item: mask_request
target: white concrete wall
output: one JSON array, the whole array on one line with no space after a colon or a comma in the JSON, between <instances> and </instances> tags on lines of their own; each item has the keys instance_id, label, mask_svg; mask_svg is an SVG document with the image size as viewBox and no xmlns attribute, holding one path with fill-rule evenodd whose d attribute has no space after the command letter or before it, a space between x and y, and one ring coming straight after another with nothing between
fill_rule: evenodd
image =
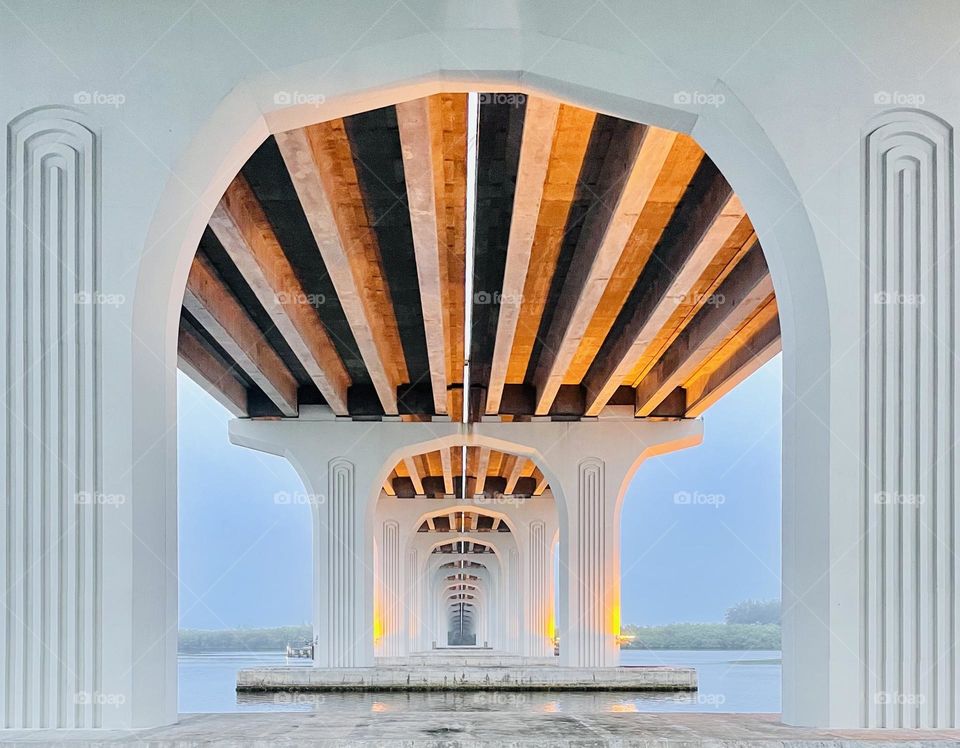
<instances>
[{"instance_id":1,"label":"white concrete wall","mask_svg":"<svg viewBox=\"0 0 960 748\"><path fill-rule=\"evenodd\" d=\"M88 402L96 439L86 441L93 467L80 484L92 494L122 497L96 514L98 546L63 555L88 586L75 592L42 575L25 575L24 539L34 533L35 509L52 510L64 496L40 485L42 452L18 418L33 396L10 386L27 372L15 347L5 354L5 454L4 470L3 555L0 566L5 599L2 722L9 726L155 725L176 719L176 321L190 258L209 214L229 180L268 132L436 90L483 86L554 94L594 108L693 133L732 182L754 221L774 276L784 338L784 469L783 473L784 719L816 725L957 725L958 613L955 548L958 541L956 476L949 438L957 426L953 377L931 376L951 362L957 323L953 128L960 122L960 65L955 44L960 8L944 1L861 4L754 0L734 9L710 1L517 4L508 0L472 5L413 0L396 5L239 4L222 0L123 3L10 0L0 10L0 120L8 124L37 107L72 107L89 133L93 190L76 216L96 216L97 230L82 250L96 265L97 335L83 338L79 349L97 383L61 402ZM20 340L57 293L17 270L34 252L17 237L28 217L17 209L17 163L24 155L13 124L0 155L9 211L0 211L8 247L2 324L7 341ZM51 639L17 611L73 612L75 595L103 613L98 627L64 618L65 631L93 664L79 683L69 679L68 659L19 659L20 642ZM889 128L867 142L879 114L906 109L906 115L888 115L901 145L886 163L915 162L906 170L907 200L877 183ZM936 278L938 301L918 316L937 331L916 330L917 312L875 303L873 293L931 292ZM901 252L937 267L879 283L869 269ZM904 325L910 336L877 360L873 321ZM918 240L902 241L875 231L897 217L919 227ZM30 372L76 381L69 364L44 355ZM36 120L55 130L65 121L60 109L37 109ZM920 670L876 667L919 651ZM68 709L77 692L91 690L99 709ZM888 541L903 528L916 533L916 545L904 548ZM21 284L32 315L24 328L16 288ZM889 496L924 496L922 518L909 503ZM911 612L908 620L880 619L893 608ZM33 546L53 550L54 537L40 533ZM56 414L53 427L81 435ZM902 555L911 584L894 572Z\"/></svg>"}]
</instances>

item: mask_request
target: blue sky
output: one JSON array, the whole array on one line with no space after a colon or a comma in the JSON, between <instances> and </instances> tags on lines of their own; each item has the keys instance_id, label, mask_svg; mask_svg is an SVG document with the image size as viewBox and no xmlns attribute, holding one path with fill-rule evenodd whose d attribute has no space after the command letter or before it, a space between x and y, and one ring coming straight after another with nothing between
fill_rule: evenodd
<instances>
[{"instance_id":1,"label":"blue sky","mask_svg":"<svg viewBox=\"0 0 960 748\"><path fill-rule=\"evenodd\" d=\"M639 468L626 497L622 517L622 621L646 625L683 621L720 621L726 608L743 599L779 597L780 539L780 433L781 364L778 356L705 413L705 437L702 446L650 460ZM227 435L228 412L184 375L179 373L179 459L180 625L184 628L218 628L286 625L310 621L311 547L309 508L301 503L275 504L274 493L303 491L298 476L285 460L230 445ZM678 492L695 498L687 504L674 501Z\"/></svg>"}]
</instances>

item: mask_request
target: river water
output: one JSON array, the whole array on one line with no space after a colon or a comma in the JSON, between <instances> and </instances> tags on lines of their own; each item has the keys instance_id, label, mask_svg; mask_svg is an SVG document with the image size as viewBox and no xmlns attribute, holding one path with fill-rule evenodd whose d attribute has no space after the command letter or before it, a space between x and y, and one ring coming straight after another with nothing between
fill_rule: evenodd
<instances>
[{"instance_id":1,"label":"river water","mask_svg":"<svg viewBox=\"0 0 960 748\"><path fill-rule=\"evenodd\" d=\"M672 694L521 692L441 692L310 694L236 694L236 674L239 669L272 665L309 666L309 661L286 660L280 653L248 652L184 654L179 655L179 709L181 713L196 712L303 711L348 710L363 713L413 707L442 711L465 710L553 711L558 712L615 711L780 712L780 651L745 651L623 650L620 658L623 665L674 665L696 667L700 690L696 693Z\"/></svg>"}]
</instances>

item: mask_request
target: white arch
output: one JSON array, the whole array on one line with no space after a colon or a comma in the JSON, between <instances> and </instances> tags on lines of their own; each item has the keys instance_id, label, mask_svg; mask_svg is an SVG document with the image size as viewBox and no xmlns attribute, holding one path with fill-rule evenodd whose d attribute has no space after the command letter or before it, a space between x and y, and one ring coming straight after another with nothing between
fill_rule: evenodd
<instances>
[{"instance_id":1,"label":"white arch","mask_svg":"<svg viewBox=\"0 0 960 748\"><path fill-rule=\"evenodd\" d=\"M245 78L238 72L235 87L186 138L148 229L134 293L130 347L134 352L130 373L132 391L159 394L131 399L132 453L154 454L158 443L168 456L175 455L175 379L178 315L189 266L205 224L228 183L259 144L273 132L443 90L501 90L560 97L577 105L693 134L718 165L745 204L764 247L777 293L784 346L784 383L792 391L804 391L806 409L825 414L830 408L829 382L818 384L821 373L829 369L830 329L823 265L808 215L788 168L752 111L708 69L689 73L687 80L697 91L723 91L726 105L712 109L677 102L674 72L644 63L632 51L613 45L554 37L542 19L525 22L526 28L509 31L513 50L535 49L549 36L552 59L539 59L535 70L524 68L523 55L505 54L502 36L479 28L461 28L448 19L427 34L414 33L391 40L387 48L360 44L338 58L309 59L316 51L287 50L297 63ZM809 470L810 466L830 464L830 444L804 439L808 426L796 411L784 410L784 521L799 510L804 496L829 494L828 469ZM159 469L155 459L134 464L130 478L131 492L149 502L168 502L175 495L176 465L172 457ZM316 80L325 80L324 104L283 107L276 100L276 90L310 90ZM150 523L158 512L175 529L175 511L161 508L144 514L143 522ZM470 67L449 56L452 48L470 50ZM684 44L699 44L698 36L676 36L679 55ZM176 716L175 696L166 696L163 714ZM158 470L167 474L165 491L156 491ZM822 533L824 528L807 523L803 532ZM616 70L633 70L633 77L610 75ZM148 618L153 608L137 614ZM343 74L330 77L332 68Z\"/></svg>"}]
</instances>

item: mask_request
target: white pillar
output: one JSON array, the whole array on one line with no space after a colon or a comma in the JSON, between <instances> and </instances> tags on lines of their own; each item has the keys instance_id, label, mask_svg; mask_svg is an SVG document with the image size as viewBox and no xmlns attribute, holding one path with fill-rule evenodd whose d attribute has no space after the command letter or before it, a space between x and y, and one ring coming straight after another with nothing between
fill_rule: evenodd
<instances>
[{"instance_id":1,"label":"white pillar","mask_svg":"<svg viewBox=\"0 0 960 748\"><path fill-rule=\"evenodd\" d=\"M561 635L561 654L565 664L586 667L610 667L618 664L619 652L616 640L620 625L619 550L619 528L616 521L617 497L621 482L627 477L623 462L608 482L605 460L589 456L576 465L575 481L569 476L564 484L568 505L566 542L561 542L560 575L564 581L566 609L565 625Z\"/></svg>"},{"instance_id":2,"label":"white pillar","mask_svg":"<svg viewBox=\"0 0 960 748\"><path fill-rule=\"evenodd\" d=\"M552 634L550 630L551 616L552 559L550 555L550 542L546 523L541 520L535 520L529 523L525 573L526 591L523 609L524 616L525 644L523 653L528 656L549 656L553 654ZM522 575L524 569L511 570L512 574Z\"/></svg>"},{"instance_id":3,"label":"white pillar","mask_svg":"<svg viewBox=\"0 0 960 748\"><path fill-rule=\"evenodd\" d=\"M403 642L406 636L406 625L404 611L405 603L403 594L405 587L401 550L400 526L396 520L391 519L380 522L379 567L380 609L374 614L380 619L374 621L375 642L378 655L395 657L404 654Z\"/></svg>"},{"instance_id":4,"label":"white pillar","mask_svg":"<svg viewBox=\"0 0 960 748\"><path fill-rule=\"evenodd\" d=\"M354 667L372 665L374 628L369 615L367 573L370 564L364 532L363 496L367 487L364 481L358 486L356 466L349 460L337 457L329 461L326 473L327 492L311 502L314 508L314 626L317 643L314 660L320 667ZM308 487L315 484L316 475L310 474L301 476Z\"/></svg>"}]
</instances>

